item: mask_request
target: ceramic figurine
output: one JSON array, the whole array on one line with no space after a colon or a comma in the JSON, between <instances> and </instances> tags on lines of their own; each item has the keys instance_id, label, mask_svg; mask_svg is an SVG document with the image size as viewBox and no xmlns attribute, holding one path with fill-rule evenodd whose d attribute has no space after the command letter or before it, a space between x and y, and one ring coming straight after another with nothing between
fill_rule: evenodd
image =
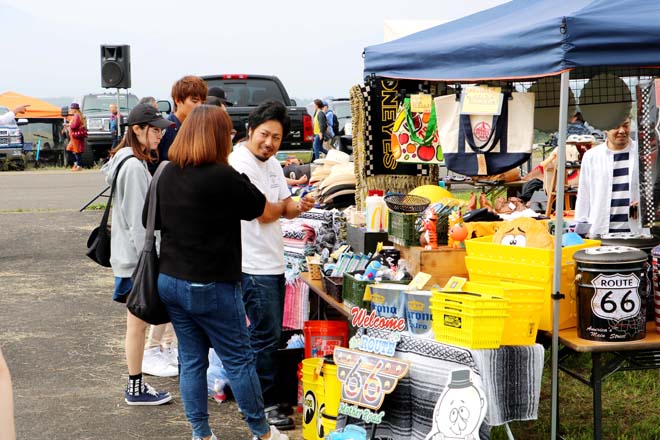
<instances>
[{"instance_id":1,"label":"ceramic figurine","mask_svg":"<svg viewBox=\"0 0 660 440\"><path fill-rule=\"evenodd\" d=\"M419 243L423 243L426 250L433 250L438 248L437 240L437 222L438 218L436 213L432 209L428 209L423 220L423 241L421 238Z\"/></svg>"},{"instance_id":2,"label":"ceramic figurine","mask_svg":"<svg viewBox=\"0 0 660 440\"><path fill-rule=\"evenodd\" d=\"M456 248L464 248L464 242L468 237L469 232L467 227L463 221L461 209L458 209L451 214L449 218L448 241L449 247Z\"/></svg>"}]
</instances>

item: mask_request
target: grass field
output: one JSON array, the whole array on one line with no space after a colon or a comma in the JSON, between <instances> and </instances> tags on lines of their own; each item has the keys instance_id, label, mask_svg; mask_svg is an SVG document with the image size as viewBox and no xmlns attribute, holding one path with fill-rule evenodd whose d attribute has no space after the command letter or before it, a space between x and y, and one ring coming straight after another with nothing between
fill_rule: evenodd
<instances>
[{"instance_id":1,"label":"grass field","mask_svg":"<svg viewBox=\"0 0 660 440\"><path fill-rule=\"evenodd\" d=\"M618 372L604 380L602 389L603 415L603 438L621 440L649 440L660 439L660 411L657 406L660 395L660 372L656 370L638 371ZM559 371L560 405L560 426L559 433L567 440L585 440L593 438L592 397L590 388L575 379ZM546 354L538 420L512 423L510 427L515 438L525 440L549 439L551 431L551 372L550 349ZM570 367L586 375L590 367L590 354L581 354L571 360ZM495 427L490 435L493 440L506 440L507 436L503 427Z\"/></svg>"}]
</instances>

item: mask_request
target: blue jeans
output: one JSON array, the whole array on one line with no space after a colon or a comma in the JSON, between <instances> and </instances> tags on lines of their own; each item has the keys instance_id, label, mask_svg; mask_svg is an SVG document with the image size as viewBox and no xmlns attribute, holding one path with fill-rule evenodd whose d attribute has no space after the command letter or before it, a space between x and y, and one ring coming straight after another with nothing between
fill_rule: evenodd
<instances>
[{"instance_id":1,"label":"blue jeans","mask_svg":"<svg viewBox=\"0 0 660 440\"><path fill-rule=\"evenodd\" d=\"M256 356L256 369L263 393L264 405L268 407L279 403L275 385L277 374L277 364L275 359L281 335L283 315L285 290L285 279L284 274L276 275L254 275L243 273L242 282L243 298L250 323L249 330L251 345Z\"/></svg>"},{"instance_id":2,"label":"blue jeans","mask_svg":"<svg viewBox=\"0 0 660 440\"><path fill-rule=\"evenodd\" d=\"M194 437L205 437L211 435L208 419L207 373L209 348L213 347L222 361L228 375L233 393L253 434L261 436L271 431L265 417L261 390L255 367L255 359L250 345L240 287L240 283L226 283L220 282L205 284L195 283L160 274L158 280L158 288L160 296L168 311L179 342L180 382L180 389L186 416L191 424Z\"/></svg>"},{"instance_id":3,"label":"blue jeans","mask_svg":"<svg viewBox=\"0 0 660 440\"><path fill-rule=\"evenodd\" d=\"M320 153L322 153L327 154L327 150L323 148L323 137L319 135L314 135L313 144L313 158L316 159L320 158Z\"/></svg>"}]
</instances>

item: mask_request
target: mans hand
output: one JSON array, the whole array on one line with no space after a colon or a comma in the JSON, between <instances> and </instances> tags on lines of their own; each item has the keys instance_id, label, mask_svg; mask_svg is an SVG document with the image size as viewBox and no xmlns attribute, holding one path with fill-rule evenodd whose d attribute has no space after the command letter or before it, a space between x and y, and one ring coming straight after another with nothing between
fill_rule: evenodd
<instances>
[{"instance_id":1,"label":"mans hand","mask_svg":"<svg viewBox=\"0 0 660 440\"><path fill-rule=\"evenodd\" d=\"M30 105L24 104L25 105L21 105L13 109L13 113L16 115L23 113L24 113L27 111L27 107L31 106Z\"/></svg>"},{"instance_id":2,"label":"mans hand","mask_svg":"<svg viewBox=\"0 0 660 440\"><path fill-rule=\"evenodd\" d=\"M314 197L310 194L306 194L304 197L299 200L298 205L298 210L301 212L306 212L313 208L315 203L315 201Z\"/></svg>"}]
</instances>

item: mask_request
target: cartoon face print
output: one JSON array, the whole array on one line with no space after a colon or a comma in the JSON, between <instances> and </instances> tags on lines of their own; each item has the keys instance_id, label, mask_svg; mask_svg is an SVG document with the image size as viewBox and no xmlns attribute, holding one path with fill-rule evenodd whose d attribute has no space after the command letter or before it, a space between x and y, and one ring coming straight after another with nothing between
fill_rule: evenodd
<instances>
[{"instance_id":1,"label":"cartoon face print","mask_svg":"<svg viewBox=\"0 0 660 440\"><path fill-rule=\"evenodd\" d=\"M427 435L425 440L471 440L479 438L479 429L486 415L487 405L485 394L481 388L472 382L470 370L452 370L451 379L440 396L434 409L432 429Z\"/></svg>"},{"instance_id":2,"label":"cartoon face print","mask_svg":"<svg viewBox=\"0 0 660 440\"><path fill-rule=\"evenodd\" d=\"M450 389L445 396L438 412L436 423L437 423L440 431L448 438L458 438L462 439L478 430L483 406L483 400L474 386L457 389Z\"/></svg>"},{"instance_id":3,"label":"cartoon face print","mask_svg":"<svg viewBox=\"0 0 660 440\"><path fill-rule=\"evenodd\" d=\"M502 245L507 245L523 247L527 247L527 241L526 232L521 228L517 226L505 232L501 242Z\"/></svg>"}]
</instances>

